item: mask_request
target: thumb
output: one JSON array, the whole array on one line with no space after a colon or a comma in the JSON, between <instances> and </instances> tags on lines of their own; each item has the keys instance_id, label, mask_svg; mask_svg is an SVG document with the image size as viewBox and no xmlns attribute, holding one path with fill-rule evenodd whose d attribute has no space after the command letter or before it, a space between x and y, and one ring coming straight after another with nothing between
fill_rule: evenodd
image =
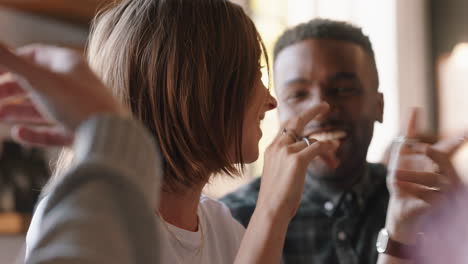
<instances>
[{"instance_id":1,"label":"thumb","mask_svg":"<svg viewBox=\"0 0 468 264\"><path fill-rule=\"evenodd\" d=\"M468 132L465 132L458 136L452 137L445 139L441 140L435 144L434 144L433 148L439 151L446 153L449 157L453 157L453 156L460 148L462 146L468 141Z\"/></svg>"}]
</instances>

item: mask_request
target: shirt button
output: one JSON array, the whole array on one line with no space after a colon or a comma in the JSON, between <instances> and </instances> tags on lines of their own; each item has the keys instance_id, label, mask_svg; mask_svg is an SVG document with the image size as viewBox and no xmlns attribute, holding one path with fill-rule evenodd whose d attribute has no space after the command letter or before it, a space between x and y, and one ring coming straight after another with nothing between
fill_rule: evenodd
<instances>
[{"instance_id":1,"label":"shirt button","mask_svg":"<svg viewBox=\"0 0 468 264\"><path fill-rule=\"evenodd\" d=\"M347 236L345 232L341 231L339 232L338 233L338 239L342 241L346 240Z\"/></svg>"},{"instance_id":2,"label":"shirt button","mask_svg":"<svg viewBox=\"0 0 468 264\"><path fill-rule=\"evenodd\" d=\"M334 209L334 204L332 202L328 201L324 204L324 208L328 211L330 211Z\"/></svg>"}]
</instances>

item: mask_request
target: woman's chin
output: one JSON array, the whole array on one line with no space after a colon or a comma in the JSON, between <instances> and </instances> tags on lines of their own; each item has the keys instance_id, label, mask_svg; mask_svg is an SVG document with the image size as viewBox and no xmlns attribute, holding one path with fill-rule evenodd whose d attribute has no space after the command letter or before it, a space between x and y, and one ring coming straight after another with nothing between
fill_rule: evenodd
<instances>
[{"instance_id":1,"label":"woman's chin","mask_svg":"<svg viewBox=\"0 0 468 264\"><path fill-rule=\"evenodd\" d=\"M246 153L246 155L244 155L244 163L249 164L254 162L258 160L259 154L258 148L255 152L250 153Z\"/></svg>"}]
</instances>

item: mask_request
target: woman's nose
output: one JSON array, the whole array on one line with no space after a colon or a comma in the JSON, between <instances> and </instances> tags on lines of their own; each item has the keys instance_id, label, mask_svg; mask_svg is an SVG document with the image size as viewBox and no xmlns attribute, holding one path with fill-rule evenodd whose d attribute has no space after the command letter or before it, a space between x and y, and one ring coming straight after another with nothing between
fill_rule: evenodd
<instances>
[{"instance_id":1,"label":"woman's nose","mask_svg":"<svg viewBox=\"0 0 468 264\"><path fill-rule=\"evenodd\" d=\"M276 108L278 103L277 104L277 100L268 92L267 108L267 112L268 111L272 110Z\"/></svg>"}]
</instances>

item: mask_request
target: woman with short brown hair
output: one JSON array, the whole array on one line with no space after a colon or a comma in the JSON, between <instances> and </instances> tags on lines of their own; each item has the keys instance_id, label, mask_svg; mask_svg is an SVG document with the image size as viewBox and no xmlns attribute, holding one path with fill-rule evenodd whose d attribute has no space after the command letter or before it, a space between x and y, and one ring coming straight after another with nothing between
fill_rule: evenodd
<instances>
[{"instance_id":1,"label":"woman with short brown hair","mask_svg":"<svg viewBox=\"0 0 468 264\"><path fill-rule=\"evenodd\" d=\"M252 162L257 157L246 157L242 151L242 124L249 100L254 96L254 86L259 85L260 61L264 48L254 25L241 8L228 2L216 0L198 0L194 1L127 1L107 10L97 18L92 31L88 49L88 59L92 68L127 106L132 110L133 114L145 123L153 133L160 146L165 158L164 191L177 191L206 183L211 175L222 171L229 174L237 174L236 163ZM269 108L275 108L276 102L270 97ZM234 155L226 151L232 148Z\"/></svg>"},{"instance_id":2,"label":"woman with short brown hair","mask_svg":"<svg viewBox=\"0 0 468 264\"><path fill-rule=\"evenodd\" d=\"M335 166L332 152L336 147L334 142L312 142L300 136L306 123L328 109L327 105L318 105L289 122L267 150L260 194L255 212L245 235L243 227L233 219L227 207L201 195L203 188L213 175L222 171L233 176L242 170L243 164L255 161L259 155L258 144L261 137L260 123L266 112L276 107L276 102L261 81L261 58L264 47L255 26L239 6L222 0L124 0L107 9L95 20L88 49L88 59L91 67L128 109L150 130L160 147L164 162L164 178L160 206L154 210L163 233L163 263L232 263L236 259L238 263L257 262L268 263L279 262L287 226L300 201L307 164L320 154L331 166ZM38 207L37 219L46 198ZM34 238L28 238L29 244L34 244ZM33 219L32 230L36 228Z\"/></svg>"}]
</instances>

